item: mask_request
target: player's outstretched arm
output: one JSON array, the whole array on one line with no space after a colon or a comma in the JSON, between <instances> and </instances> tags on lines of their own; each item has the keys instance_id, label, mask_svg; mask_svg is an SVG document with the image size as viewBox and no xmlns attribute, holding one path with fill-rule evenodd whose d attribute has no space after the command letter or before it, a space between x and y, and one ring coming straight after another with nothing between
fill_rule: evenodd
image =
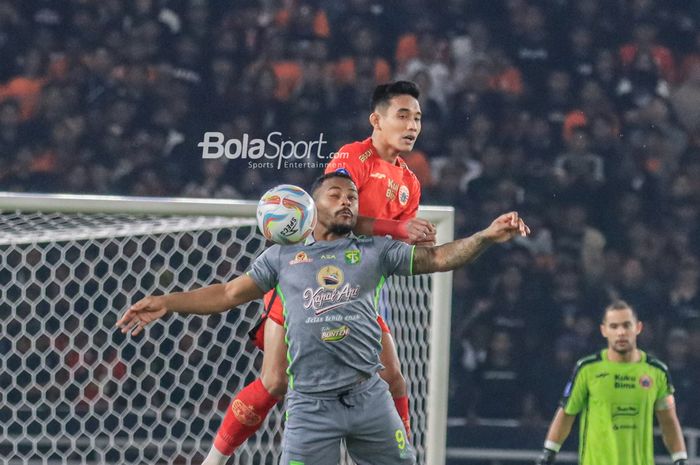
<instances>
[{"instance_id":1,"label":"player's outstretched arm","mask_svg":"<svg viewBox=\"0 0 700 465\"><path fill-rule=\"evenodd\" d=\"M561 446L570 433L576 416L566 414L562 408L559 408L556 413L548 431L545 442L542 454L536 461L536 465L550 465L555 463L556 455L559 451Z\"/></svg>"},{"instance_id":2,"label":"player's outstretched arm","mask_svg":"<svg viewBox=\"0 0 700 465\"><path fill-rule=\"evenodd\" d=\"M673 395L670 395L663 400L660 410L657 406L656 415L661 431L664 444L671 455L674 465L685 465L687 462L687 454L685 442L679 421L676 412L674 399Z\"/></svg>"},{"instance_id":3,"label":"player's outstretched arm","mask_svg":"<svg viewBox=\"0 0 700 465\"><path fill-rule=\"evenodd\" d=\"M220 313L242 304L262 297L264 294L256 284L254 280L247 275L242 275L225 284L216 284L192 291L173 293L161 296L148 296L133 304L124 314L115 325L120 328L122 333L130 332L132 336L136 336L150 323L162 317L168 313L198 314L203 315Z\"/></svg>"},{"instance_id":4,"label":"player's outstretched arm","mask_svg":"<svg viewBox=\"0 0 700 465\"><path fill-rule=\"evenodd\" d=\"M410 244L427 245L434 245L436 238L436 230L434 225L429 221L419 218L412 218L408 220L391 220L360 216L359 215L354 231L357 234L368 236L376 235L381 236L390 235L393 239L406 242Z\"/></svg>"},{"instance_id":5,"label":"player's outstretched arm","mask_svg":"<svg viewBox=\"0 0 700 465\"><path fill-rule=\"evenodd\" d=\"M416 248L413 261L413 273L418 274L454 270L474 260L493 243L498 243L507 241L518 235L526 236L530 233L530 229L518 215L516 211L501 215L495 219L489 227L467 238L460 239L449 243L434 247L424 247Z\"/></svg>"}]
</instances>

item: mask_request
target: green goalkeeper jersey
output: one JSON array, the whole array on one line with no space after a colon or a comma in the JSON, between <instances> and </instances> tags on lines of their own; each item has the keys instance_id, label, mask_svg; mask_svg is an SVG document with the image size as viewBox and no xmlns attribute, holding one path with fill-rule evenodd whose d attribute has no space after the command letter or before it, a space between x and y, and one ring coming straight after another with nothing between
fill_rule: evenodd
<instances>
[{"instance_id":1,"label":"green goalkeeper jersey","mask_svg":"<svg viewBox=\"0 0 700 465\"><path fill-rule=\"evenodd\" d=\"M579 463L583 465L650 465L654 464L653 449L653 420L656 404L674 392L666 365L641 351L641 361L634 363L611 362L608 358L608 349L598 353L579 360L565 389L561 404L565 414L580 415L580 430Z\"/></svg>"}]
</instances>

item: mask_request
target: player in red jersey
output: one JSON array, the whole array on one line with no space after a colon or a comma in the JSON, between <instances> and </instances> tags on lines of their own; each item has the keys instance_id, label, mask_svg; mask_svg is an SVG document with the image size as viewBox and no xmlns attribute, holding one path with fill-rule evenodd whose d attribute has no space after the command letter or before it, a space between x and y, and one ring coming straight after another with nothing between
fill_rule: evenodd
<instances>
[{"instance_id":1,"label":"player in red jersey","mask_svg":"<svg viewBox=\"0 0 700 465\"><path fill-rule=\"evenodd\" d=\"M432 244L435 240L435 229L429 222L415 218L420 200L420 183L399 155L411 151L421 129L421 117L418 88L412 82L400 81L378 86L373 93L369 120L373 128L372 136L365 140L345 145L338 151L338 155L326 168L326 173L343 170L352 177L359 190L359 217L355 232L359 234L390 235L396 239L414 243ZM261 324L251 334L257 346L265 349L261 377L247 386L235 397L226 413L210 451L202 465L223 465L238 446L257 431L271 408L285 396L287 385L286 369L287 365L283 309L282 304L273 291L264 296L265 315ZM406 382L401 372L395 344L386 324L379 315L378 322L382 329L382 346L381 361L385 368L380 374L388 384L399 414L409 430L409 410Z\"/></svg>"}]
</instances>

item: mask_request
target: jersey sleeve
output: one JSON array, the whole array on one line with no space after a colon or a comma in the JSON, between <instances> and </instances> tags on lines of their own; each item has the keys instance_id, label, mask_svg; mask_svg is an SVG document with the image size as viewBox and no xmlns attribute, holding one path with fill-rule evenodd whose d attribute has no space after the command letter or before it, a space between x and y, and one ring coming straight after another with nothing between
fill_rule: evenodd
<instances>
[{"instance_id":1,"label":"jersey sleeve","mask_svg":"<svg viewBox=\"0 0 700 465\"><path fill-rule=\"evenodd\" d=\"M387 277L395 274L399 275L408 276L412 274L413 264L413 258L415 246L383 237L374 238L380 243L381 250L380 257L380 264L383 276Z\"/></svg>"},{"instance_id":2,"label":"jersey sleeve","mask_svg":"<svg viewBox=\"0 0 700 465\"><path fill-rule=\"evenodd\" d=\"M247 275L251 277L259 288L265 293L276 286L278 282L279 272L279 256L281 248L279 245L274 245L266 250L253 261Z\"/></svg>"},{"instance_id":3,"label":"jersey sleeve","mask_svg":"<svg viewBox=\"0 0 700 465\"><path fill-rule=\"evenodd\" d=\"M284 324L284 310L282 302L277 293L276 289L273 289L265 294L263 300L266 316L281 326L285 325Z\"/></svg>"},{"instance_id":4,"label":"jersey sleeve","mask_svg":"<svg viewBox=\"0 0 700 465\"><path fill-rule=\"evenodd\" d=\"M326 167L324 173L326 174L334 172L342 169L346 170L359 190L366 180L367 171L365 163L360 160L360 155L357 150L352 148L351 143L342 147L338 152L337 157L332 160Z\"/></svg>"},{"instance_id":5,"label":"jersey sleeve","mask_svg":"<svg viewBox=\"0 0 700 465\"><path fill-rule=\"evenodd\" d=\"M648 363L657 369L656 383L658 387L655 401L655 407L658 409L666 404L665 402L669 395L673 395L675 391L668 368L664 363L659 360L649 356Z\"/></svg>"},{"instance_id":6,"label":"jersey sleeve","mask_svg":"<svg viewBox=\"0 0 700 465\"><path fill-rule=\"evenodd\" d=\"M408 220L416 217L418 210L420 201L421 193L420 183L415 176L412 176L412 182L409 188L409 200L407 204L405 209L403 210L398 218L400 220Z\"/></svg>"},{"instance_id":7,"label":"jersey sleeve","mask_svg":"<svg viewBox=\"0 0 700 465\"><path fill-rule=\"evenodd\" d=\"M564 412L568 415L576 415L582 411L587 403L588 395L588 389L586 375L587 370L579 361L570 379L565 387L560 404Z\"/></svg>"}]
</instances>

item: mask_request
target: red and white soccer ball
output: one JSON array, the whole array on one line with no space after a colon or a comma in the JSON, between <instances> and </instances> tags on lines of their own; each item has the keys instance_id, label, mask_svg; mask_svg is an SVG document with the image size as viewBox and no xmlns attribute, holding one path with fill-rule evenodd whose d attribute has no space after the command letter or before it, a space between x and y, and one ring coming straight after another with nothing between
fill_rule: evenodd
<instances>
[{"instance_id":1,"label":"red and white soccer ball","mask_svg":"<svg viewBox=\"0 0 700 465\"><path fill-rule=\"evenodd\" d=\"M257 209L257 219L260 230L266 239L281 245L294 244L302 241L307 238L316 225L316 208L312 197L304 190L296 186L284 183L269 190L260 199Z\"/></svg>"}]
</instances>

